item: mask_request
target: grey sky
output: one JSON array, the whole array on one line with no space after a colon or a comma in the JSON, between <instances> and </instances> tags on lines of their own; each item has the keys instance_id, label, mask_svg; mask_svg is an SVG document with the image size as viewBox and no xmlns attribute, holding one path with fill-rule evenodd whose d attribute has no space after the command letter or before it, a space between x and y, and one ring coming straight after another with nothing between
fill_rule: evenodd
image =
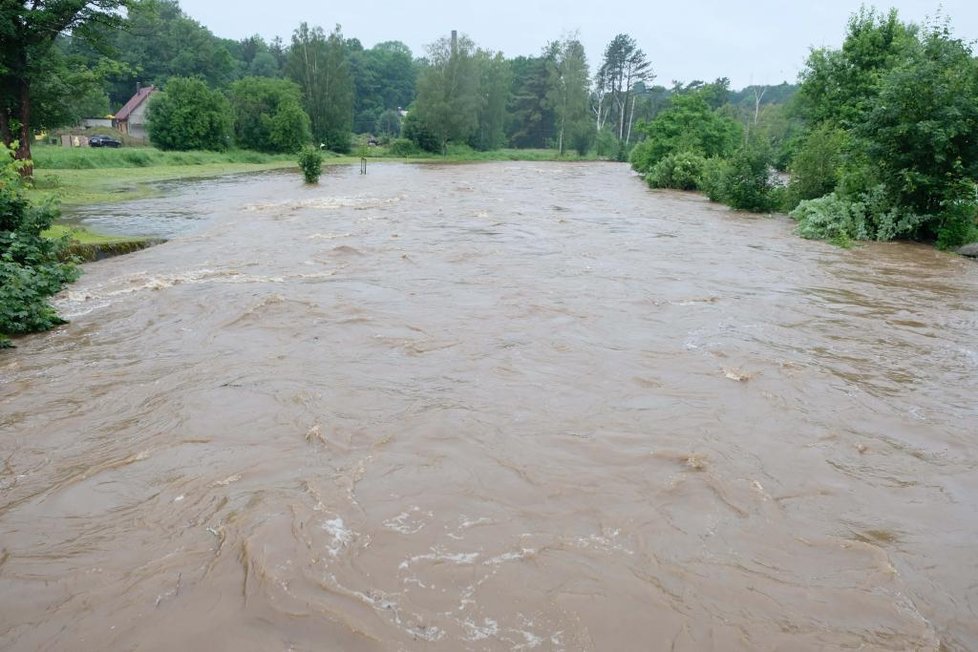
<instances>
[{"instance_id":1,"label":"grey sky","mask_svg":"<svg viewBox=\"0 0 978 652\"><path fill-rule=\"evenodd\" d=\"M861 0L753 0L749 2L728 2L721 0L691 0L672 2L609 2L598 0L493 0L469 3L464 0L389 0L330 2L319 0L275 0L271 3L236 0L179 0L184 11L219 36L238 39L257 33L268 39L280 35L287 43L292 32L302 20L329 30L338 22L346 37L357 37L366 48L387 40L401 40L419 57L425 46L455 29L470 36L479 47L502 52L509 57L538 54L546 43L577 31L593 68L599 63L605 46L618 32L630 34L651 59L658 83L669 86L672 80L693 81L728 76L736 89L752 83L794 82L811 46L840 46L848 17L861 6ZM942 11L950 19L954 35L967 41L978 40L978 0L894 0L880 8L897 7L902 19L920 23Z\"/></svg>"}]
</instances>

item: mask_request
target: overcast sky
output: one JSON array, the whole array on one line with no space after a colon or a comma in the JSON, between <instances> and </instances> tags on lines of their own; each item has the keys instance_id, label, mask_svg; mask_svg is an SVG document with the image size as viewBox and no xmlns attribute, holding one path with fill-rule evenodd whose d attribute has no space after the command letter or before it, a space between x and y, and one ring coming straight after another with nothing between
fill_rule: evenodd
<instances>
[{"instance_id":1,"label":"overcast sky","mask_svg":"<svg viewBox=\"0 0 978 652\"><path fill-rule=\"evenodd\" d=\"M340 23L347 38L356 37L368 48L382 41L401 40L418 56L424 55L424 47L454 29L469 36L481 48L502 52L508 57L539 54L545 43L577 31L593 68L599 64L606 44L618 33L631 34L652 61L657 83L669 86L673 80L690 81L729 77L735 90L753 83L766 84L795 81L811 46L840 46L848 17L861 6L861 0L753 0L749 2L714 0L645 1L557 0L369 0L365 1L277 0L270 2L247 2L240 0L179 0L183 11L220 37L239 39L258 33L267 39L280 35L287 43L293 30L303 21L329 29ZM877 7L897 7L903 20L921 23L941 12L950 19L954 35L967 41L978 40L978 0L895 0Z\"/></svg>"}]
</instances>

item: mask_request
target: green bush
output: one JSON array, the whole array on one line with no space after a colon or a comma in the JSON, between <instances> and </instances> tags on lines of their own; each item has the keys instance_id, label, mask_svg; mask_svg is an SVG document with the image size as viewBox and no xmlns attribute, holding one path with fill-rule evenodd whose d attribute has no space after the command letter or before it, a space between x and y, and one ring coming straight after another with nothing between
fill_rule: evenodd
<instances>
[{"instance_id":1,"label":"green bush","mask_svg":"<svg viewBox=\"0 0 978 652\"><path fill-rule=\"evenodd\" d=\"M156 94L150 101L147 129L152 144L163 150L200 150L225 151L231 142L233 119L230 103L219 91L209 89L201 79L173 77L168 81L164 92Z\"/></svg>"},{"instance_id":2,"label":"green bush","mask_svg":"<svg viewBox=\"0 0 978 652\"><path fill-rule=\"evenodd\" d=\"M690 150L705 157L727 156L733 152L742 138L742 128L737 121L712 109L705 93L695 92L673 95L670 100L669 105L650 122L640 122L636 127L637 132L645 135L645 140L634 149L630 160L635 170L641 173L648 173L655 164L671 153Z\"/></svg>"},{"instance_id":3,"label":"green bush","mask_svg":"<svg viewBox=\"0 0 978 652\"><path fill-rule=\"evenodd\" d=\"M887 194L885 186L881 184L853 199L834 193L816 199L803 201L789 214L799 222L799 235L811 239L822 239L845 245L854 240L868 240L887 241L902 238L915 238L921 226L931 219L895 205ZM956 237L949 230L948 242ZM952 219L947 224L955 224Z\"/></svg>"},{"instance_id":4,"label":"green bush","mask_svg":"<svg viewBox=\"0 0 978 652\"><path fill-rule=\"evenodd\" d=\"M630 162L632 168L641 174L646 174L652 171L657 164L661 160L657 145L652 141L647 139L636 144L631 153Z\"/></svg>"},{"instance_id":5,"label":"green bush","mask_svg":"<svg viewBox=\"0 0 978 652\"><path fill-rule=\"evenodd\" d=\"M771 165L771 156L767 148L749 144L740 150L732 157L724 183L725 193L724 202L736 209L745 210L759 213L770 212L774 207L774 199L771 193L772 187L770 177Z\"/></svg>"},{"instance_id":6,"label":"green bush","mask_svg":"<svg viewBox=\"0 0 978 652\"><path fill-rule=\"evenodd\" d=\"M319 150L312 147L307 147L302 149L299 155L298 162L303 174L306 183L311 184L317 183L321 174L323 158L322 154Z\"/></svg>"},{"instance_id":7,"label":"green bush","mask_svg":"<svg viewBox=\"0 0 978 652\"><path fill-rule=\"evenodd\" d=\"M941 249L949 249L956 248L968 243L978 241L978 202L960 202L945 210L940 217L940 225L937 231L936 245Z\"/></svg>"},{"instance_id":8,"label":"green bush","mask_svg":"<svg viewBox=\"0 0 978 652\"><path fill-rule=\"evenodd\" d=\"M301 106L301 88L290 80L253 77L248 77L237 81L231 87L230 98L234 116L234 130L238 144L243 147L269 153L295 153L311 141L310 118Z\"/></svg>"},{"instance_id":9,"label":"green bush","mask_svg":"<svg viewBox=\"0 0 978 652\"><path fill-rule=\"evenodd\" d=\"M404 157L409 157L418 154L420 151L419 147L411 140L406 138L397 138L389 145L388 152L391 156Z\"/></svg>"},{"instance_id":10,"label":"green bush","mask_svg":"<svg viewBox=\"0 0 978 652\"><path fill-rule=\"evenodd\" d=\"M706 159L701 175L700 188L712 202L723 203L727 201L729 179L732 173L730 161L717 157Z\"/></svg>"},{"instance_id":11,"label":"green bush","mask_svg":"<svg viewBox=\"0 0 978 652\"><path fill-rule=\"evenodd\" d=\"M419 119L416 111L410 111L403 121L401 131L403 137L410 140L414 143L422 150L433 153L442 153L442 146L437 136Z\"/></svg>"},{"instance_id":12,"label":"green bush","mask_svg":"<svg viewBox=\"0 0 978 652\"><path fill-rule=\"evenodd\" d=\"M862 205L842 199L833 192L823 197L810 200L803 200L789 215L798 222L798 232L803 238L828 240L847 247L852 240L864 240L868 238L868 234Z\"/></svg>"},{"instance_id":13,"label":"green bush","mask_svg":"<svg viewBox=\"0 0 978 652\"><path fill-rule=\"evenodd\" d=\"M0 348L12 346L8 336L46 330L63 322L47 299L56 293L67 283L77 279L78 272L75 266L60 259L68 242L64 239L47 239L40 234L52 225L59 212L51 203L38 206L33 205L26 199L22 182L18 174L19 162L13 160L14 149L5 149L0 152L0 248Z\"/></svg>"},{"instance_id":14,"label":"green bush","mask_svg":"<svg viewBox=\"0 0 978 652\"><path fill-rule=\"evenodd\" d=\"M795 205L802 200L813 199L826 195L836 190L842 170L844 153L848 140L846 133L841 129L825 124L816 128L806 137L795 154L790 165L791 179L789 187L789 195L793 198Z\"/></svg>"},{"instance_id":15,"label":"green bush","mask_svg":"<svg viewBox=\"0 0 978 652\"><path fill-rule=\"evenodd\" d=\"M683 190L696 190L701 186L704 169L707 163L705 158L693 152L684 151L667 155L657 163L646 177L648 184L655 188L671 188Z\"/></svg>"},{"instance_id":16,"label":"green bush","mask_svg":"<svg viewBox=\"0 0 978 652\"><path fill-rule=\"evenodd\" d=\"M617 139L613 133L606 129L602 129L597 134L595 141L595 147L598 158L611 158L616 155L618 147Z\"/></svg>"}]
</instances>

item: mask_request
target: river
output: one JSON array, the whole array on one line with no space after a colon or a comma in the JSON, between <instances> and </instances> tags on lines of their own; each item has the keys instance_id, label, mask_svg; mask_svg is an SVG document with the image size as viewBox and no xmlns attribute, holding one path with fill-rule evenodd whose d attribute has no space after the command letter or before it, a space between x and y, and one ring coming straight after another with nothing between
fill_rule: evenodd
<instances>
[{"instance_id":1,"label":"river","mask_svg":"<svg viewBox=\"0 0 978 652\"><path fill-rule=\"evenodd\" d=\"M328 171L318 186L304 186L296 172L171 185L163 197L111 209L169 243L95 264L55 302L71 324L17 341L18 349L0 353L0 650L977 650L978 623L978 264L924 246L874 243L849 250L799 239L787 218L738 214L692 194L650 190L621 164L491 163L465 166L373 164L365 176L354 166Z\"/></svg>"}]
</instances>

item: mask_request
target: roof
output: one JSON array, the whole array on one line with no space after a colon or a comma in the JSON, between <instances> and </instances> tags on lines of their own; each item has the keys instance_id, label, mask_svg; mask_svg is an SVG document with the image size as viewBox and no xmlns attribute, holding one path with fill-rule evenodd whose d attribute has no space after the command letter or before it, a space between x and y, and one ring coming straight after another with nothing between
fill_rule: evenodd
<instances>
[{"instance_id":1,"label":"roof","mask_svg":"<svg viewBox=\"0 0 978 652\"><path fill-rule=\"evenodd\" d=\"M139 89L136 93L115 115L115 120L120 121L128 120L131 113L137 108L156 90L156 86L149 86Z\"/></svg>"}]
</instances>

